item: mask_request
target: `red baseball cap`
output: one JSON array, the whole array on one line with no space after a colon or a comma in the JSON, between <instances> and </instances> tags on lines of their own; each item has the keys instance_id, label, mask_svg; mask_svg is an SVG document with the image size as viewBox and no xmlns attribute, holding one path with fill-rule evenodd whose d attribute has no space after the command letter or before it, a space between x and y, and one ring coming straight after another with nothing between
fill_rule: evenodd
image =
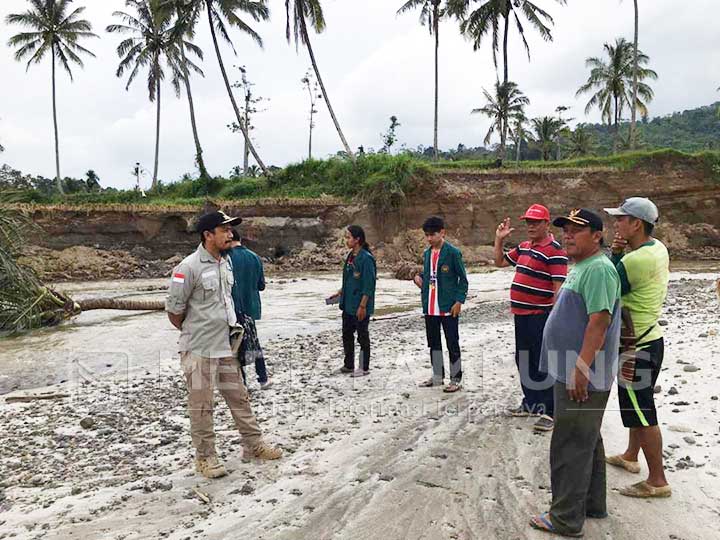
<instances>
[{"instance_id":1,"label":"red baseball cap","mask_svg":"<svg viewBox=\"0 0 720 540\"><path fill-rule=\"evenodd\" d=\"M535 220L539 220L550 221L550 213L548 209L544 206L539 204L534 204L529 207L525 213L520 219L523 220L528 219Z\"/></svg>"}]
</instances>

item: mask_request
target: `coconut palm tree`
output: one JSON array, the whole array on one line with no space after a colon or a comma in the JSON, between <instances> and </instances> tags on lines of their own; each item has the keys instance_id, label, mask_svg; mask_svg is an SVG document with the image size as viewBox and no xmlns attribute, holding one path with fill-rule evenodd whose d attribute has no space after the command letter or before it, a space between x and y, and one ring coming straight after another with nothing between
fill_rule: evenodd
<instances>
[{"instance_id":1,"label":"coconut palm tree","mask_svg":"<svg viewBox=\"0 0 720 540\"><path fill-rule=\"evenodd\" d=\"M195 160L199 170L200 175L200 179L206 182L210 180L210 176L207 170L203 156L203 152L198 133L194 103L190 79L190 70L187 64L187 57L183 40L179 40L179 48L181 55L182 79L188 100L192 132L196 150L196 156ZM185 0L165 0L176 13L176 27L178 31L183 31L190 42L195 38L195 29L200 16L201 4Z\"/></svg>"},{"instance_id":2,"label":"coconut palm tree","mask_svg":"<svg viewBox=\"0 0 720 540\"><path fill-rule=\"evenodd\" d=\"M296 48L301 44L307 47L313 69L329 112L347 155L354 161L354 155L341 128L330 102L328 94L319 71L309 36L307 20L309 18L310 26L319 34L327 27L319 0L285 0L286 12L286 37L289 43L294 35Z\"/></svg>"},{"instance_id":3,"label":"coconut palm tree","mask_svg":"<svg viewBox=\"0 0 720 540\"><path fill-rule=\"evenodd\" d=\"M519 163L521 159L521 152L522 144L527 138L527 118L523 112L519 112L512 116L510 128L510 135L516 148L516 161Z\"/></svg>"},{"instance_id":4,"label":"coconut palm tree","mask_svg":"<svg viewBox=\"0 0 720 540\"><path fill-rule=\"evenodd\" d=\"M269 177L270 173L253 144L249 133L245 128L242 115L234 96L221 54L217 37L217 33L231 46L232 50L236 52L228 33L228 24L234 27L247 35L262 48L263 42L258 33L254 30L240 17L240 13L248 14L255 22L267 20L269 16L269 10L267 6L267 0L187 0L190 2L204 4L208 18L212 38L216 54L224 82L236 117L236 121L254 158L265 175Z\"/></svg>"},{"instance_id":5,"label":"coconut palm tree","mask_svg":"<svg viewBox=\"0 0 720 540\"><path fill-rule=\"evenodd\" d=\"M478 50L487 33L492 33L492 48L494 65L498 67L497 56L500 46L500 25L503 24L503 82L509 82L508 54L509 29L513 18L530 61L530 49L526 37L522 19L534 27L545 41L553 41L551 27L554 23L552 16L535 2L528 0L448 0L448 13L459 19L461 33L472 41L474 50ZM561 5L565 5L567 0L553 0ZM472 5L480 2L478 7L472 10Z\"/></svg>"},{"instance_id":6,"label":"coconut palm tree","mask_svg":"<svg viewBox=\"0 0 720 540\"><path fill-rule=\"evenodd\" d=\"M437 161L439 156L438 143L438 117L439 95L439 79L438 64L439 42L439 21L445 14L445 9L441 8L441 0L407 0L397 13L401 14L416 8L420 8L420 22L423 26L427 25L431 36L435 37L434 60L434 83L435 87L434 106L434 136L433 159Z\"/></svg>"},{"instance_id":7,"label":"coconut palm tree","mask_svg":"<svg viewBox=\"0 0 720 540\"><path fill-rule=\"evenodd\" d=\"M591 132L582 124L577 126L575 130L571 132L568 142L568 153L569 157L574 158L587 156L593 154L594 144L594 139Z\"/></svg>"},{"instance_id":8,"label":"coconut palm tree","mask_svg":"<svg viewBox=\"0 0 720 540\"><path fill-rule=\"evenodd\" d=\"M218 35L229 45L235 54L237 53L229 34L228 27L232 26L248 36L262 48L263 42L258 33L242 18L240 14L246 14L257 22L267 20L269 16L269 10L267 6L267 0L165 0L181 2L187 15L188 32L193 32L198 23L201 12L205 10L217 59L228 96L232 106L238 128L242 133L246 144L265 175L270 175L269 171L255 148L243 122L243 117L234 95L219 46Z\"/></svg>"},{"instance_id":9,"label":"coconut palm tree","mask_svg":"<svg viewBox=\"0 0 720 540\"><path fill-rule=\"evenodd\" d=\"M577 90L576 96L590 92L594 92L587 104L585 110L586 115L596 106L601 112L603 121L613 128L613 153L617 152L619 129L619 123L624 109L633 103L633 90L632 83L634 76L633 64L634 46L623 38L617 38L614 45L608 43L604 43L604 49L607 54L607 61L597 57L586 58L586 66L591 69L590 75L586 83ZM638 96L634 103L637 108L644 117L648 114L647 103L653 99L654 93L651 87L642 81L646 79L656 80L658 76L656 72L646 67L649 62L649 57L637 50L638 67L637 71L638 83L637 88Z\"/></svg>"},{"instance_id":10,"label":"coconut palm tree","mask_svg":"<svg viewBox=\"0 0 720 540\"><path fill-rule=\"evenodd\" d=\"M534 131L531 139L534 144L541 152L543 161L549 161L553 146L556 144L559 133L565 126L562 120L558 118L545 116L545 117L536 118L532 120L532 127Z\"/></svg>"},{"instance_id":11,"label":"coconut palm tree","mask_svg":"<svg viewBox=\"0 0 720 540\"><path fill-rule=\"evenodd\" d=\"M12 36L8 41L8 47L19 47L15 52L15 60L22 61L29 56L27 70L32 64L40 63L46 55L50 52L51 64L52 98L57 188L60 193L64 193L61 180L56 97L56 60L62 66L73 81L71 63L84 68L80 55L84 54L95 57L93 53L79 44L80 39L98 36L92 32L91 22L79 18L86 8L80 7L70 11L71 0L30 0L31 8L22 13L9 14L6 18L7 25L19 25L32 29Z\"/></svg>"},{"instance_id":12,"label":"coconut palm tree","mask_svg":"<svg viewBox=\"0 0 720 540\"><path fill-rule=\"evenodd\" d=\"M506 142L508 130L508 123L506 119L519 114L523 112L525 106L529 104L529 100L518 88L516 83L512 82L504 83L496 82L495 87L495 95L491 95L487 90L483 89L483 93L487 101L486 105L471 111L472 114L482 114L490 118L492 122L484 140L484 144L488 144L493 133L497 131L500 137L499 157L502 161L505 157Z\"/></svg>"},{"instance_id":13,"label":"coconut palm tree","mask_svg":"<svg viewBox=\"0 0 720 540\"><path fill-rule=\"evenodd\" d=\"M185 33L182 28L178 29L173 23L173 11L170 5L162 0L125 0L126 7L134 9L134 14L120 11L113 12L113 16L117 17L125 24L112 24L107 27L107 31L111 33L132 34L118 45L117 54L122 59L115 74L121 78L126 71L130 71L126 86L126 91L135 79L141 68L148 68L147 84L150 102L156 102L156 127L154 169L151 189L156 189L158 180L161 102L161 84L165 77L163 62L172 74L171 82L177 96L180 97L180 83L187 69L202 74L201 69L186 57L183 62L180 44L197 57L202 58L202 51L189 41L184 41Z\"/></svg>"}]
</instances>

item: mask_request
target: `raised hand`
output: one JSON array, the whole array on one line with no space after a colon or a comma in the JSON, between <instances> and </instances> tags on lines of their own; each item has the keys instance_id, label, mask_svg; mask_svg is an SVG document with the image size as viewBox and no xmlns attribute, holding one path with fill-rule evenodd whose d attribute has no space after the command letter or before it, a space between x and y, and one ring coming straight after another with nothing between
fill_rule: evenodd
<instances>
[{"instance_id":1,"label":"raised hand","mask_svg":"<svg viewBox=\"0 0 720 540\"><path fill-rule=\"evenodd\" d=\"M514 230L514 228L510 227L510 217L506 217L498 226L496 230L496 238L502 240L508 237Z\"/></svg>"}]
</instances>

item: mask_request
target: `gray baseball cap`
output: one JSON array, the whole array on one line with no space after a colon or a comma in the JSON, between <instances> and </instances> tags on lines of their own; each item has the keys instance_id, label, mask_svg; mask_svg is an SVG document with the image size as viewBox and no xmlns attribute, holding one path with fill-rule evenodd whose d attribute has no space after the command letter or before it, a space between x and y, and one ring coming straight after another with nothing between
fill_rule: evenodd
<instances>
[{"instance_id":1,"label":"gray baseball cap","mask_svg":"<svg viewBox=\"0 0 720 540\"><path fill-rule=\"evenodd\" d=\"M625 200L619 208L604 208L604 211L613 216L631 216L642 220L653 225L658 221L659 213L655 204L649 199L641 197L633 197Z\"/></svg>"}]
</instances>

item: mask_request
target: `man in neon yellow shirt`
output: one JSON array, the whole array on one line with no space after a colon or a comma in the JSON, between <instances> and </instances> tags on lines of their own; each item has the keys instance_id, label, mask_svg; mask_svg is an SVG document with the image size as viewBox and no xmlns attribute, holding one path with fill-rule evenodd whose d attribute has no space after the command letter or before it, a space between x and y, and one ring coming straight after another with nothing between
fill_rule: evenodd
<instances>
[{"instance_id":1,"label":"man in neon yellow shirt","mask_svg":"<svg viewBox=\"0 0 720 540\"><path fill-rule=\"evenodd\" d=\"M637 340L634 369L627 376L627 383L619 379L618 392L623 425L630 429L628 446L623 454L607 457L608 463L634 473L640 473L638 458L641 448L648 464L649 472L648 479L623 489L619 492L626 496L647 498L654 497L670 497L671 490L664 473L661 432L658 423L654 400L654 389L662 364L664 352L663 331L658 322L667 293L669 274L669 258L667 249L660 241L652 237L653 230L659 216L656 206L648 198L634 197L626 200L619 208L605 208L606 212L615 217L615 239L612 246L612 260L616 265L621 281L623 307L629 310Z\"/></svg>"}]
</instances>

